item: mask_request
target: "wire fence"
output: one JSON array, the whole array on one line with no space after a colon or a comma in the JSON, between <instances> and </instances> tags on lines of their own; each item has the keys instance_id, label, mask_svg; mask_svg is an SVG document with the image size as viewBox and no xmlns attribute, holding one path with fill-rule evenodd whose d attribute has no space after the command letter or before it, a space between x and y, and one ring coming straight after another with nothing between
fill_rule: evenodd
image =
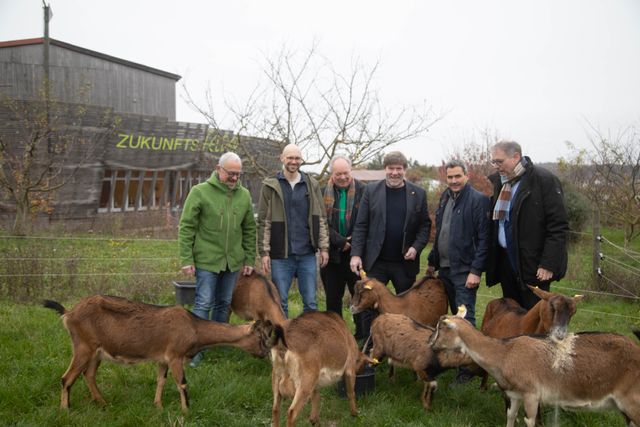
<instances>
[{"instance_id":1,"label":"wire fence","mask_svg":"<svg viewBox=\"0 0 640 427\"><path fill-rule=\"evenodd\" d=\"M144 278L151 280L162 278L181 277L179 269L177 256L88 256L84 254L69 256L49 256L45 254L39 256L32 254L17 256L6 251L6 243L1 262L5 268L0 268L0 278L28 280L66 278L72 280L76 278L129 278L133 280ZM585 294L589 294L636 301L640 299L636 293L619 283L609 272L616 269L634 277L640 276L640 253L628 249L616 244L604 236L599 235L595 238L607 246L598 253L598 259L602 262L597 269L597 276L618 292L569 287L558 284L554 285L555 289ZM14 245L18 242L52 241L65 242L81 241L83 242L94 241L98 243L110 242L116 245L129 243L142 244L151 242L171 244L177 244L177 239L138 238L126 237L121 238L64 236L60 237L48 236L3 236L4 242L11 241ZM113 269L113 263L140 264L141 271L80 271L79 265L88 263L109 264ZM628 318L634 320L640 320L640 317L595 311L588 311L595 314ZM570 231L584 238L594 236L590 233ZM52 250L64 251L63 245L56 245ZM494 298L490 295L479 293L479 298ZM71 265L67 272L59 266ZM22 268L11 268L25 264ZM176 267L167 270L167 266ZM49 268L54 271L44 271Z\"/></svg>"}]
</instances>

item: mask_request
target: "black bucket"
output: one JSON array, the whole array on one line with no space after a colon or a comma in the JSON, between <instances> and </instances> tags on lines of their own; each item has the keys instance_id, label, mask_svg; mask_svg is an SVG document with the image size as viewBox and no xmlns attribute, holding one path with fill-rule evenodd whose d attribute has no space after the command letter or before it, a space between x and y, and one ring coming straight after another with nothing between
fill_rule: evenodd
<instances>
[{"instance_id":1,"label":"black bucket","mask_svg":"<svg viewBox=\"0 0 640 427\"><path fill-rule=\"evenodd\" d=\"M375 390L375 369L367 364L360 374L356 374L355 389L355 393L357 398L358 398L369 393L373 393ZM345 382L343 378L342 380L337 383L337 391L338 395L345 398L347 397L346 393Z\"/></svg>"},{"instance_id":2,"label":"black bucket","mask_svg":"<svg viewBox=\"0 0 640 427\"><path fill-rule=\"evenodd\" d=\"M176 303L180 305L193 305L195 300L195 282L175 281L173 283L175 289Z\"/></svg>"}]
</instances>

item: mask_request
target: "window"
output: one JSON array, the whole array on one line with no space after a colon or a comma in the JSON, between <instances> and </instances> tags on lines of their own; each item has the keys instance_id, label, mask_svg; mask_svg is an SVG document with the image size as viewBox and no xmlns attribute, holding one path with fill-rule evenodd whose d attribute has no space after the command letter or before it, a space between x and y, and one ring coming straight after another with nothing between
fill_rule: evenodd
<instances>
[{"instance_id":1,"label":"window","mask_svg":"<svg viewBox=\"0 0 640 427\"><path fill-rule=\"evenodd\" d=\"M161 171L139 170L116 170L106 169L103 177L98 212L107 212L137 211L167 207L177 210L181 208L191 187L208 179L210 172L201 170L169 170Z\"/></svg>"}]
</instances>

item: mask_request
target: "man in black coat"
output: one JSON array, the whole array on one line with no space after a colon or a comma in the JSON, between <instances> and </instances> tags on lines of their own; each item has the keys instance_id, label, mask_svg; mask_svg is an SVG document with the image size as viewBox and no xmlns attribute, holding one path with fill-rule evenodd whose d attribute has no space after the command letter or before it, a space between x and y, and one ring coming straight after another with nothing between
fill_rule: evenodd
<instances>
[{"instance_id":1,"label":"man in black coat","mask_svg":"<svg viewBox=\"0 0 640 427\"><path fill-rule=\"evenodd\" d=\"M391 281L397 294L409 289L414 283L420 268L420 254L427 244L429 238L431 223L428 213L426 193L424 189L403 179L409 162L401 152L390 152L383 159L386 175L386 180L366 185L353 233L350 265L353 272L358 273L363 267L367 275L380 281L385 284Z\"/></svg>"},{"instance_id":2,"label":"man in black coat","mask_svg":"<svg viewBox=\"0 0 640 427\"><path fill-rule=\"evenodd\" d=\"M365 185L351 176L351 161L347 157L339 155L330 160L330 171L331 175L323 192L323 197L326 211L330 242L329 255L329 261L326 266L321 269L321 276L325 292L327 311L333 311L342 317L343 301L345 287L348 287L350 294L354 295L354 286L359 277L351 271L350 264L352 233L358 212ZM366 339L369 331L363 328L362 321L363 312L353 316L356 329L355 334L356 339Z\"/></svg>"},{"instance_id":3,"label":"man in black coat","mask_svg":"<svg viewBox=\"0 0 640 427\"><path fill-rule=\"evenodd\" d=\"M493 210L492 239L487 271L487 285L492 286L500 282L504 297L512 298L525 308L530 309L539 300L525 285L535 285L545 290L550 290L550 282L559 280L564 277L567 267L567 242L568 221L564 203L564 196L559 179L546 169L534 166L529 157L523 157L520 144L510 141L500 141L491 148L491 162L497 172L489 177L494 187L492 201Z\"/></svg>"}]
</instances>

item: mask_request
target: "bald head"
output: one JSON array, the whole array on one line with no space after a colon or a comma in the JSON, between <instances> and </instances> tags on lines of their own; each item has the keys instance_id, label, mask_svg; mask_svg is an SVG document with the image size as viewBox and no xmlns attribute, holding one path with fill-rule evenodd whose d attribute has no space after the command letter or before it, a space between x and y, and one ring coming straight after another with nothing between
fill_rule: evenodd
<instances>
[{"instance_id":1,"label":"bald head","mask_svg":"<svg viewBox=\"0 0 640 427\"><path fill-rule=\"evenodd\" d=\"M283 150L280 159L284 167L284 173L290 178L297 176L300 167L303 161L300 148L294 144L288 144Z\"/></svg>"}]
</instances>

